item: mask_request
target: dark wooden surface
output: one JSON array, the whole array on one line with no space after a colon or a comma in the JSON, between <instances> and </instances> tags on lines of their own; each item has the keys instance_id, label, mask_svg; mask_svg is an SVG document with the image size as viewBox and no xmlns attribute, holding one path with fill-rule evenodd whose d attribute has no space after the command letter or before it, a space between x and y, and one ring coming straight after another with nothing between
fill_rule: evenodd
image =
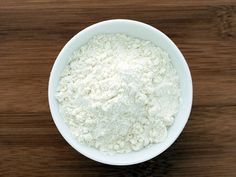
<instances>
[{"instance_id":1,"label":"dark wooden surface","mask_svg":"<svg viewBox=\"0 0 236 177\"><path fill-rule=\"evenodd\" d=\"M216 1L204 0L193 1L187 0L163 0L159 1L153 0L117 0L113 1L107 0L102 1L96 0L71 0L67 1L53 0L0 0L0 176L9 177L20 176L24 177L39 176L51 177L60 176L93 177L97 176L116 177L157 177L161 176L176 177L236 177L236 171L236 33L236 1L214 0ZM49 74L53 63L57 55L65 43L75 34L86 27L94 23L113 18L124 18L133 19L145 22L163 31L179 46L186 58L192 72L194 91L194 98L192 112L188 124L179 138L169 149L159 156L147 162L135 166L120 167L104 165L91 160L83 156L70 147L58 132L51 118L47 100L47 87Z\"/></svg>"}]
</instances>

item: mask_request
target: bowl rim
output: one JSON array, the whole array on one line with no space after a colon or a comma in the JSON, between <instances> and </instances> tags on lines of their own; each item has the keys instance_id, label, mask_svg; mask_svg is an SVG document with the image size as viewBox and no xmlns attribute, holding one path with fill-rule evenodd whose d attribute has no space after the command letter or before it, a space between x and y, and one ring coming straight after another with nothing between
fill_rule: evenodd
<instances>
[{"instance_id":1,"label":"bowl rim","mask_svg":"<svg viewBox=\"0 0 236 177\"><path fill-rule=\"evenodd\" d=\"M193 85L192 80L191 73L185 58L182 53L173 41L165 34L158 29L146 23L134 20L124 19L109 19L111 20L107 20L96 23L87 27L80 31L71 38L63 47L60 51L53 64L50 74L48 84L48 99L50 111L53 120L58 130L62 136L67 142L70 146L71 146L77 151L88 158L93 160L104 164L121 166L122 165L131 165L140 163L151 159L157 156L162 153L170 147L176 140L179 136L183 130L189 118L191 111L192 107L193 95ZM76 38L84 32L93 28L95 28L100 25L103 25L109 23L113 23L115 22L120 22L133 23L144 26L150 29L150 30L154 30L167 40L180 56L181 59L182 57L182 63L184 66L186 74L187 74L189 83L188 82L189 88L190 96L185 115L186 117L184 122L181 126L180 131L176 133L174 137L172 135L172 138L170 142L161 150L154 155L156 156L151 156L143 157L141 160L137 161L132 161L119 163L112 161L112 162L108 160L105 158L103 159L97 158L89 153L83 152L75 145L69 137L65 135L63 131L61 126L59 125L59 121L56 117L54 106L52 102L54 95L54 93L51 88L52 88L52 82L54 74L58 64L59 64L58 61L61 56L63 51L67 49L68 49L72 42L72 41L76 40Z\"/></svg>"}]
</instances>

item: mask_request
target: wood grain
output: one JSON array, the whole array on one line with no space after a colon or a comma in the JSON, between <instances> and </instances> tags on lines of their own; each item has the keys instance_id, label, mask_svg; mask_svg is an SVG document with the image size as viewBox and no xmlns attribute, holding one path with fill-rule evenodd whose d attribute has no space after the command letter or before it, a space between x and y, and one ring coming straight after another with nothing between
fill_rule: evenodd
<instances>
[{"instance_id":1,"label":"wood grain","mask_svg":"<svg viewBox=\"0 0 236 177\"><path fill-rule=\"evenodd\" d=\"M191 176L198 177L231 177L236 176L236 46L236 2L223 0L200 0L196 1L182 0L159 0L133 0L129 1L117 0L110 1L88 0L70 0L66 1L54 0L0 0L0 113L0 176L50 176L66 176L93 177L98 176L139 177L175 176L187 177ZM57 55L65 43L75 34L89 25L100 21L115 18L127 18L145 22L159 29L168 35L179 47L185 56L190 67L193 79L194 93L193 109L188 124L179 138L169 149L159 156L145 163L126 167L120 167L104 165L93 161L81 155L68 145L57 130L51 118L47 101L47 87L49 74L53 63Z\"/></svg>"}]
</instances>

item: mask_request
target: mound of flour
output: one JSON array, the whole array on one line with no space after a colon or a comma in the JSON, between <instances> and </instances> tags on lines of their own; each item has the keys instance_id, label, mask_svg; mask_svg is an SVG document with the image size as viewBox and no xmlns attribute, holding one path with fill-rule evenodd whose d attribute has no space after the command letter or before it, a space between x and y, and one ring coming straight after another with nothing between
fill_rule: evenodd
<instances>
[{"instance_id":1,"label":"mound of flour","mask_svg":"<svg viewBox=\"0 0 236 177\"><path fill-rule=\"evenodd\" d=\"M179 79L167 53L149 41L145 41L122 34L105 34L95 36L84 45L74 52L69 62L61 76L57 89L56 96L59 106L60 112L72 133L79 142L96 148L102 151L113 153L126 153L130 151L137 151L151 144L161 142L166 138L168 126L172 125L175 117L179 109L180 92Z\"/></svg>"}]
</instances>

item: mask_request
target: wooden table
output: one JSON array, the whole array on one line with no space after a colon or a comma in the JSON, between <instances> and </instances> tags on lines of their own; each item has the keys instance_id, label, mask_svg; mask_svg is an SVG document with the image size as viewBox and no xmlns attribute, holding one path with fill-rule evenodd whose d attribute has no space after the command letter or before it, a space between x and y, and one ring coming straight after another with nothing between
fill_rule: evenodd
<instances>
[{"instance_id":1,"label":"wooden table","mask_svg":"<svg viewBox=\"0 0 236 177\"><path fill-rule=\"evenodd\" d=\"M157 177L161 176L176 177L236 177L236 39L235 35L236 25L236 1L216 0L200 0L196 1L184 0L162 0L158 1L154 0L117 0L113 1L107 0L102 1L96 0L70 0L66 1L54 0L0 0L0 176L9 177L19 176L24 177L38 176L49 177L61 176L92 177L99 176L116 177ZM124 18L142 21L159 29L168 35L179 47L185 56L192 72L194 91L194 98L192 112L188 124L179 138L169 149L159 156L147 162L137 165L122 167L110 166L98 163L87 158L75 151L61 136L53 123L49 110L47 98L47 89L49 74L53 63L57 55L66 42L79 31L96 22L115 18Z\"/></svg>"}]
</instances>

